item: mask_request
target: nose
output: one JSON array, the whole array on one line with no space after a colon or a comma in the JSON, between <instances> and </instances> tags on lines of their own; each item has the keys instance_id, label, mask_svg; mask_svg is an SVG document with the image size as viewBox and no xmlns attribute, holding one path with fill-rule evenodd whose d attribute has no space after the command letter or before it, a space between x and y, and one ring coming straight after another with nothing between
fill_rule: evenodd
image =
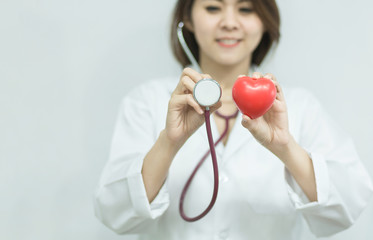
<instances>
[{"instance_id":1,"label":"nose","mask_svg":"<svg viewBox=\"0 0 373 240\"><path fill-rule=\"evenodd\" d=\"M228 8L223 13L221 23L221 27L226 30L230 30L229 31L237 29L239 24L238 21L237 15L234 9Z\"/></svg>"}]
</instances>

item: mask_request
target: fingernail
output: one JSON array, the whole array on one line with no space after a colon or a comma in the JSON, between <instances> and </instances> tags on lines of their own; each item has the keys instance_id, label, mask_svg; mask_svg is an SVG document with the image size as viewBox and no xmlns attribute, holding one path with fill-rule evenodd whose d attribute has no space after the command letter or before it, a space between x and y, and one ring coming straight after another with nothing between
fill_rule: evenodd
<instances>
[{"instance_id":1,"label":"fingernail","mask_svg":"<svg viewBox=\"0 0 373 240\"><path fill-rule=\"evenodd\" d=\"M242 122L245 123L249 122L248 121L243 115L242 120Z\"/></svg>"}]
</instances>

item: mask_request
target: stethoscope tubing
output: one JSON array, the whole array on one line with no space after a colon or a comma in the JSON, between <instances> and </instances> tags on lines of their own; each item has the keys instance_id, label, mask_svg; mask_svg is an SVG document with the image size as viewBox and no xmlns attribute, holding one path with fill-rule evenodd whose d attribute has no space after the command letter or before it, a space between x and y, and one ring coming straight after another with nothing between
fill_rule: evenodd
<instances>
[{"instance_id":1,"label":"stethoscope tubing","mask_svg":"<svg viewBox=\"0 0 373 240\"><path fill-rule=\"evenodd\" d=\"M187 56L191 63L195 69L196 71L201 73L201 71L200 67L198 63L194 57L192 53L187 45L187 44L184 38L182 30L184 26L184 24L183 22L179 22L177 29L177 34L179 42Z\"/></svg>"},{"instance_id":2,"label":"stethoscope tubing","mask_svg":"<svg viewBox=\"0 0 373 240\"><path fill-rule=\"evenodd\" d=\"M206 209L200 214L194 217L189 217L185 215L184 208L184 199L191 183L195 175L207 156L206 154L197 165L190 176L185 185L182 191L179 204L179 211L181 216L185 221L192 222L196 221L202 218L211 210L215 203L217 198L219 185L219 177L218 166L215 149L215 144L218 144L219 140L221 141L222 137L214 144L211 130L210 117L210 110L206 109L204 114L205 118L205 122L208 139L212 160L214 180L214 187L212 197L210 202Z\"/></svg>"}]
</instances>

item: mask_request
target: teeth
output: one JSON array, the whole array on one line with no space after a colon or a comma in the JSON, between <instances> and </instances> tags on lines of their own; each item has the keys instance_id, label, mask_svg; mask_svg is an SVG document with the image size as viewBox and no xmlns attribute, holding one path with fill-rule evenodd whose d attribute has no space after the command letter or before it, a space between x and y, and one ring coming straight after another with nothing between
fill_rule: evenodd
<instances>
[{"instance_id":1,"label":"teeth","mask_svg":"<svg viewBox=\"0 0 373 240\"><path fill-rule=\"evenodd\" d=\"M218 40L221 42L225 44L230 45L234 44L238 42L238 40L230 39L225 39L223 40Z\"/></svg>"}]
</instances>

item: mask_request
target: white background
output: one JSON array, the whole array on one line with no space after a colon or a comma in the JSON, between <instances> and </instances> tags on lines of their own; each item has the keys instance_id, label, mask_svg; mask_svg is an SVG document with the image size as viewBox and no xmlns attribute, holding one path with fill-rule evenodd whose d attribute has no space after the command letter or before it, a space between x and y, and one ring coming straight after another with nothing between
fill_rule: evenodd
<instances>
[{"instance_id":1,"label":"white background","mask_svg":"<svg viewBox=\"0 0 373 240\"><path fill-rule=\"evenodd\" d=\"M132 87L151 78L178 74L180 69L173 59L168 42L170 13L175 0L152 1L92 0L0 0L0 239L8 240L35 239L41 240L70 239L88 240L99 239L131 239L123 236L117 236L95 219L92 204L92 196L100 174L107 158L115 120L120 100ZM372 148L373 124L372 90L373 44L373 2L366 0L349 1L345 0L311 1L279 0L282 19L282 38L277 50L263 67L264 71L274 73L283 85L303 86L309 89L323 102L326 109L354 139L361 158L371 175L373 175ZM331 238L337 240L357 239L364 240L373 239L373 201L352 228ZM308 232L303 239L313 239Z\"/></svg>"}]
</instances>

